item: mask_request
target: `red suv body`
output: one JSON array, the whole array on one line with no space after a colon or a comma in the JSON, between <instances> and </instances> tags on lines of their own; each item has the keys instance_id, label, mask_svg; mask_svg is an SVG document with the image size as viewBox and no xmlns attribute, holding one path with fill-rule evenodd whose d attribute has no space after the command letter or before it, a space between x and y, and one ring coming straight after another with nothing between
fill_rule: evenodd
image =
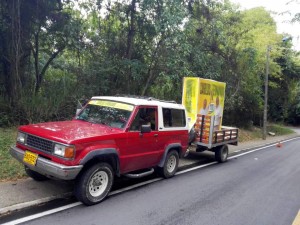
<instances>
[{"instance_id":1,"label":"red suv body","mask_svg":"<svg viewBox=\"0 0 300 225\"><path fill-rule=\"evenodd\" d=\"M87 205L98 203L107 195L113 182L114 176L125 175L131 177L140 177L152 173L154 167L166 178L173 176L177 170L179 157L184 155L188 147L188 129L186 113L184 107L179 104L151 99L147 99L120 97L93 97L88 103L76 116L72 121L51 122L27 125L19 128L16 146L11 146L11 155L24 164L27 174L36 180L42 180L46 177L67 180L75 180L75 194L77 198Z\"/></svg>"}]
</instances>

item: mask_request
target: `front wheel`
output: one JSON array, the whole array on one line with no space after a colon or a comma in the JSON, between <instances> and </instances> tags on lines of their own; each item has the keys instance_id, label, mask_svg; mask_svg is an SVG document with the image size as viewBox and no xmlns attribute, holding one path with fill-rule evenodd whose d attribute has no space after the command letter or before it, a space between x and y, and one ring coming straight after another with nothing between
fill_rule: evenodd
<instances>
[{"instance_id":1,"label":"front wheel","mask_svg":"<svg viewBox=\"0 0 300 225\"><path fill-rule=\"evenodd\" d=\"M215 160L219 162L220 163L226 162L228 157L228 145L224 144L226 145L224 145L216 147L215 154Z\"/></svg>"},{"instance_id":2,"label":"front wheel","mask_svg":"<svg viewBox=\"0 0 300 225\"><path fill-rule=\"evenodd\" d=\"M176 150L172 150L167 155L164 164L165 165L161 168L157 168L159 169L159 173L165 178L169 178L174 176L177 170L179 163L179 159L178 152Z\"/></svg>"},{"instance_id":3,"label":"front wheel","mask_svg":"<svg viewBox=\"0 0 300 225\"><path fill-rule=\"evenodd\" d=\"M75 188L74 193L77 199L82 202L86 205L93 205L98 203L102 201L108 194L112 186L114 177L112 168L109 164L105 163L100 163L92 166L84 171L78 178L75 183Z\"/></svg>"}]
</instances>

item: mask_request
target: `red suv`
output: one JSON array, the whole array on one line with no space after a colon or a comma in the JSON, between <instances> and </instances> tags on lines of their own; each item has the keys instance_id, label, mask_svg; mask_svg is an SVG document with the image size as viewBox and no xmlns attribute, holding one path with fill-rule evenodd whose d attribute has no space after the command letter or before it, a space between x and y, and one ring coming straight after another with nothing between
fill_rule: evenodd
<instances>
[{"instance_id":1,"label":"red suv","mask_svg":"<svg viewBox=\"0 0 300 225\"><path fill-rule=\"evenodd\" d=\"M18 133L16 146L10 148L11 155L24 164L26 173L35 180L43 180L47 178L52 178L66 180L75 180L74 192L76 197L86 205L96 204L105 198L109 192L113 183L114 177L122 175L133 178L145 176L157 171L166 178L172 177L178 168L179 158L185 154L188 147L188 126L185 109L182 105L171 102L162 101L150 98L146 99L127 97L93 97L83 109L70 121L50 122L21 126Z\"/></svg>"}]
</instances>

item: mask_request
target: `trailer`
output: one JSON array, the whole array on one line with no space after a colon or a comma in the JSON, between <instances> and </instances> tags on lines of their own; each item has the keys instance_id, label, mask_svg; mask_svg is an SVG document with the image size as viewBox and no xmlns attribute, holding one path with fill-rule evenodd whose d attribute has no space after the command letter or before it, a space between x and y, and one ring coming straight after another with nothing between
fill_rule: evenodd
<instances>
[{"instance_id":1,"label":"trailer","mask_svg":"<svg viewBox=\"0 0 300 225\"><path fill-rule=\"evenodd\" d=\"M226 83L220 82L214 80L195 77L185 77L183 81L183 88L182 103L186 109L188 117L190 130L189 131L189 141L190 145L195 146L197 152L210 151L215 152L215 159L219 162L226 162L228 155L228 144L234 145L238 145L238 128L225 126L222 126L222 122L224 105Z\"/></svg>"},{"instance_id":2,"label":"trailer","mask_svg":"<svg viewBox=\"0 0 300 225\"><path fill-rule=\"evenodd\" d=\"M195 146L197 152L210 151L215 153L215 159L219 162L223 162L227 161L228 153L228 145L238 145L238 137L239 129L234 127L222 126L220 130L213 130L214 124L213 125L214 117L197 114L197 120L193 129L194 133L194 139L191 143L191 145Z\"/></svg>"}]
</instances>

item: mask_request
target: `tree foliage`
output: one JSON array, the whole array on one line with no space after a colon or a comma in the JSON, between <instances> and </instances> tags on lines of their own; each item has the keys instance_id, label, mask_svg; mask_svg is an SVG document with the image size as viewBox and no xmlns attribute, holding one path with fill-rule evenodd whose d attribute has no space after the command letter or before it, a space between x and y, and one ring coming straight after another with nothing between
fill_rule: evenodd
<instances>
[{"instance_id":1,"label":"tree foliage","mask_svg":"<svg viewBox=\"0 0 300 225\"><path fill-rule=\"evenodd\" d=\"M111 1L93 0L72 1L62 0L3 0L0 4L0 117L0 125L64 119L72 116L78 100L96 95L114 95L119 94L146 95L164 99L181 101L182 82L183 76L195 76L227 82L225 103L224 122L231 125L246 126L254 123L260 124L262 117L267 46L272 46L270 62L270 81L269 118L276 121L300 122L299 53L293 51L290 43L282 43L283 35L276 32L276 25L269 12L262 7L243 11L229 1L209 0L128 0Z\"/></svg>"}]
</instances>

